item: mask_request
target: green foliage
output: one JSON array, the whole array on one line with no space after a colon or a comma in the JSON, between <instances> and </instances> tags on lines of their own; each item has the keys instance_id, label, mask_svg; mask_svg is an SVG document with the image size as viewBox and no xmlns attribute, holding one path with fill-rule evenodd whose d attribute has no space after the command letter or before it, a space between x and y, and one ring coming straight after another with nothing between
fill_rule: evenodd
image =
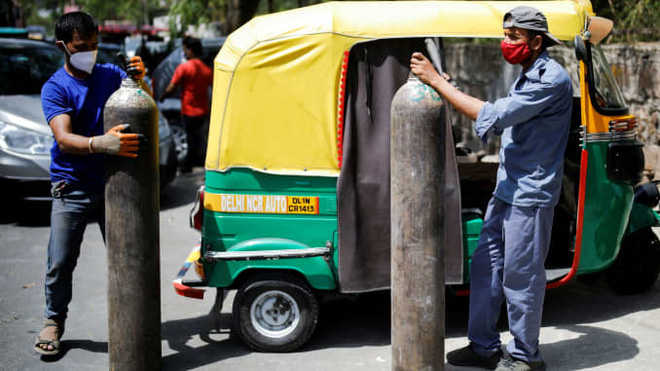
<instances>
[{"instance_id":1,"label":"green foliage","mask_svg":"<svg viewBox=\"0 0 660 371\"><path fill-rule=\"evenodd\" d=\"M170 25L170 29L172 33L181 36L188 25L196 25L213 21L220 21L224 19L224 14L223 10L226 4L226 0L169 0L169 16L178 17L179 29L177 29L173 19Z\"/></svg>"},{"instance_id":2,"label":"green foliage","mask_svg":"<svg viewBox=\"0 0 660 371\"><path fill-rule=\"evenodd\" d=\"M81 10L91 14L100 25L106 20L127 20L139 25L151 23L154 16L158 14L161 4L161 0L77 0L76 3ZM59 17L63 14L64 9L64 5L69 3L69 0L17 0L23 12L27 24L43 25L51 35L54 31L54 25Z\"/></svg>"},{"instance_id":3,"label":"green foliage","mask_svg":"<svg viewBox=\"0 0 660 371\"><path fill-rule=\"evenodd\" d=\"M128 20L135 24L139 25L150 24L153 18L160 6L161 0L114 0L110 1L106 0L76 0L82 10L90 14L101 24L106 20Z\"/></svg>"},{"instance_id":4,"label":"green foliage","mask_svg":"<svg viewBox=\"0 0 660 371\"><path fill-rule=\"evenodd\" d=\"M268 0L262 0L259 5L257 12L257 14L265 14L269 13L269 3L272 3L272 12L277 12L315 4L329 1L333 0L273 0L269 2Z\"/></svg>"},{"instance_id":5,"label":"green foliage","mask_svg":"<svg viewBox=\"0 0 660 371\"><path fill-rule=\"evenodd\" d=\"M170 15L179 17L180 29L171 28L174 33L180 35L188 26L213 21L225 22L231 3L241 3L237 0L77 0L76 3L85 11L93 15L101 23L107 19L128 20L136 24L149 24L155 15L162 15L169 9ZM611 19L615 22L613 35L606 42L660 41L660 0L591 0L594 10L598 15ZM17 0L25 16L26 23L44 25L51 33L55 22L62 13L65 5L70 0ZM255 0L258 4L257 14L281 11L324 2L329 0Z\"/></svg>"},{"instance_id":6,"label":"green foliage","mask_svg":"<svg viewBox=\"0 0 660 371\"><path fill-rule=\"evenodd\" d=\"M654 0L592 0L592 6L597 15L614 20L614 31L608 42L660 41L660 29L657 24L660 24L660 1Z\"/></svg>"},{"instance_id":7,"label":"green foliage","mask_svg":"<svg viewBox=\"0 0 660 371\"><path fill-rule=\"evenodd\" d=\"M54 34L54 25L57 19L61 16L63 9L63 1L57 0L18 0L18 3L24 15L26 25L41 25L45 27L48 34ZM40 11L41 10L47 10L45 11Z\"/></svg>"}]
</instances>

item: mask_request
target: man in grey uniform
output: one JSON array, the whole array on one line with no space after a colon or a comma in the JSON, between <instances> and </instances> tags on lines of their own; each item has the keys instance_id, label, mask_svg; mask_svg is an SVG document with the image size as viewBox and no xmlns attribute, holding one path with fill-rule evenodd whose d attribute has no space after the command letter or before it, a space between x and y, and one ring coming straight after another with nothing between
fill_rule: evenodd
<instances>
[{"instance_id":1,"label":"man in grey uniform","mask_svg":"<svg viewBox=\"0 0 660 371\"><path fill-rule=\"evenodd\" d=\"M469 346L447 353L449 364L501 370L542 370L546 368L538 347L546 280L544 265L550 241L554 209L560 194L563 172L563 159L569 131L572 106L572 85L567 72L547 54L546 48L560 43L548 30L546 17L537 9L520 5L504 15L504 37L501 46L503 56L510 64L520 64L523 70L505 98L501 98L492 103L483 101L460 92L449 83L447 76L440 76L421 53L414 53L411 60L411 69L421 80L432 87L460 112L475 121L475 131L485 143L489 134L501 136L500 162L495 191L488 205L479 242L472 258L470 287ZM501 306L506 297L509 327L514 339L506 347L506 355L502 353L497 323Z\"/></svg>"}]
</instances>

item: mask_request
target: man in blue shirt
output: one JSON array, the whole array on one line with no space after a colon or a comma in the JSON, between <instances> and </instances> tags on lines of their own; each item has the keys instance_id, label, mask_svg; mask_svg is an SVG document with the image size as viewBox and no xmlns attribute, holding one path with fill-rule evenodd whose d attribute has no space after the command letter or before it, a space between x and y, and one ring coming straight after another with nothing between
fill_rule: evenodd
<instances>
[{"instance_id":1,"label":"man in blue shirt","mask_svg":"<svg viewBox=\"0 0 660 371\"><path fill-rule=\"evenodd\" d=\"M546 17L535 8L520 5L504 15L504 39L501 43L502 54L508 63L521 65L523 70L506 97L491 103L482 101L458 91L447 80L447 76L440 76L421 53L412 54L411 69L421 80L435 89L461 113L476 121L475 130L484 143L489 135L501 135L500 161L495 191L488 205L479 243L472 257L470 288L469 346L447 353L447 359L450 364L501 370L545 370L538 346L546 281L544 265L549 246L554 210L561 190L564 153L568 137L572 104L572 84L566 71L547 54L546 48L560 43L548 30ZM514 339L507 346L507 355L503 355L497 323L501 306L506 297L509 327Z\"/></svg>"},{"instance_id":2,"label":"man in blue shirt","mask_svg":"<svg viewBox=\"0 0 660 371\"><path fill-rule=\"evenodd\" d=\"M45 326L37 337L34 348L39 354L54 355L59 352L68 307L72 294L72 276L79 254L86 223L97 220L104 235L104 163L103 154L115 155L133 158L137 157L139 139L137 134L121 133L128 126L120 123L104 134L103 108L110 95L120 87L121 80L127 76L123 70L111 64L100 65L95 63L98 46L98 26L91 16L82 12L72 12L61 16L56 25L56 43L65 55L65 63L42 87L42 106L46 119L54 134L55 142L51 150L51 173L53 202L45 290L46 295ZM128 70L134 79L141 80L144 75L144 65L139 57L132 57ZM150 90L142 83L144 90Z\"/></svg>"}]
</instances>

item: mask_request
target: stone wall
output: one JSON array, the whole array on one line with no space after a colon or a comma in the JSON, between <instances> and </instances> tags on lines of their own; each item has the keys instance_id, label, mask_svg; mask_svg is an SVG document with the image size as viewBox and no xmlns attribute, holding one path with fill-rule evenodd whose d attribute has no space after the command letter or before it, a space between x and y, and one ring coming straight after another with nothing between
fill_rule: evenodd
<instances>
[{"instance_id":1,"label":"stone wall","mask_svg":"<svg viewBox=\"0 0 660 371\"><path fill-rule=\"evenodd\" d=\"M658 144L660 140L660 134L658 130L660 123L660 43L642 43L633 45L605 45L603 49L612 68L614 75L633 114L638 117L638 125L639 139L647 145Z\"/></svg>"},{"instance_id":2,"label":"stone wall","mask_svg":"<svg viewBox=\"0 0 660 371\"><path fill-rule=\"evenodd\" d=\"M604 45L603 49L611 65L616 79L630 108L630 112L638 117L639 127L639 139L647 145L658 144L660 140L659 126L660 112L660 42L631 45ZM484 100L492 101L507 94L508 89L520 72L520 67L514 67L505 62L501 56L499 44L447 44L445 48L445 52L447 68L464 92ZM455 112L454 117L454 134L458 145L467 147L481 155L496 154L500 142L496 139L483 146L474 133L473 123ZM550 54L568 70L573 81L575 97L579 95L576 58L573 49L567 46L550 48Z\"/></svg>"}]
</instances>

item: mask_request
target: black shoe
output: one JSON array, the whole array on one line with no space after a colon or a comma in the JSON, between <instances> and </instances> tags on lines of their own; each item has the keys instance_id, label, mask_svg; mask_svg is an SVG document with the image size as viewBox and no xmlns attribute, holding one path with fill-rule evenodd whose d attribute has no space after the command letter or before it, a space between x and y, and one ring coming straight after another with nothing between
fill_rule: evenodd
<instances>
[{"instance_id":1,"label":"black shoe","mask_svg":"<svg viewBox=\"0 0 660 371\"><path fill-rule=\"evenodd\" d=\"M498 349L498 351L489 357L485 357L481 356L474 351L470 344L468 346L449 352L446 357L449 364L460 366L467 366L484 368L491 370L495 370L503 355L502 351Z\"/></svg>"},{"instance_id":2,"label":"black shoe","mask_svg":"<svg viewBox=\"0 0 660 371\"><path fill-rule=\"evenodd\" d=\"M534 362L529 361L525 361L511 357L507 356L507 357L502 358L497 366L496 371L545 371L545 364L542 360Z\"/></svg>"}]
</instances>

